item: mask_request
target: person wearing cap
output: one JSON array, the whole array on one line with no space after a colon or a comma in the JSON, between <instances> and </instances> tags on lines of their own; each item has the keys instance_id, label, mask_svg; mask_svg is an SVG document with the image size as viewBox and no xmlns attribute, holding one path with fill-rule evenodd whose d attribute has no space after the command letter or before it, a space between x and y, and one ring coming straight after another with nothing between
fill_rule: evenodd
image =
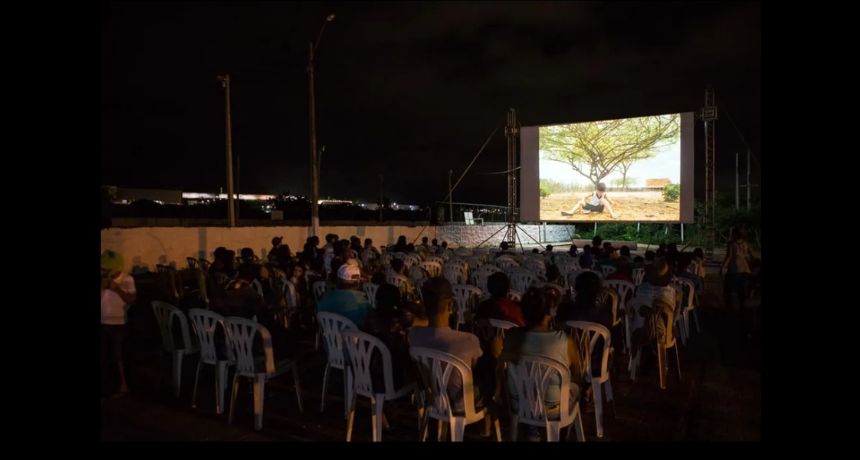
<instances>
[{"instance_id":1,"label":"person wearing cap","mask_svg":"<svg viewBox=\"0 0 860 460\"><path fill-rule=\"evenodd\" d=\"M120 380L120 387L117 395L126 394L128 390L122 360L122 343L125 331L126 317L126 312L130 304L134 303L136 299L136 286L133 278L123 271L124 263L121 254L111 250L105 250L101 256L101 316L102 358L103 368L107 354L118 369Z\"/></svg>"},{"instance_id":2,"label":"person wearing cap","mask_svg":"<svg viewBox=\"0 0 860 460\"><path fill-rule=\"evenodd\" d=\"M361 272L358 266L350 263L343 263L337 270L337 288L326 293L320 300L318 306L318 312L329 312L341 315L351 320L359 328L364 326L367 314L370 307L367 297L359 288L361 280Z\"/></svg>"},{"instance_id":3,"label":"person wearing cap","mask_svg":"<svg viewBox=\"0 0 860 460\"><path fill-rule=\"evenodd\" d=\"M642 330L646 323L648 316L652 313L654 305L660 304L670 307L673 312L680 301L680 294L671 285L672 273L667 262L663 259L657 259L652 265L647 268L645 278L637 289L632 301L628 305L633 305L633 313L631 317L631 330L634 336L632 342L639 343L645 338Z\"/></svg>"}]
</instances>

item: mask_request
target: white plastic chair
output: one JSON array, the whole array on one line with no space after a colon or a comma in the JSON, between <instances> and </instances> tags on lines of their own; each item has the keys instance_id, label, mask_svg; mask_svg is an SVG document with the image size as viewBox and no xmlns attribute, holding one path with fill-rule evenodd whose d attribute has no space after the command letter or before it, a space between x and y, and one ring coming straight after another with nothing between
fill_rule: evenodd
<instances>
[{"instance_id":1,"label":"white plastic chair","mask_svg":"<svg viewBox=\"0 0 860 460\"><path fill-rule=\"evenodd\" d=\"M511 287L515 290L522 292L527 291L530 286L539 279L531 273L527 271L519 270L511 274Z\"/></svg>"},{"instance_id":2,"label":"white plastic chair","mask_svg":"<svg viewBox=\"0 0 860 460\"><path fill-rule=\"evenodd\" d=\"M444 263L445 261L442 257L434 255L430 255L425 258L425 262L433 262L438 264L440 268L440 274L441 272L441 267ZM438 276L440 275L435 275Z\"/></svg>"},{"instance_id":3,"label":"white plastic chair","mask_svg":"<svg viewBox=\"0 0 860 460\"><path fill-rule=\"evenodd\" d=\"M425 393L425 406L419 440L425 441L427 437L431 418L439 421L438 441L443 440L448 424L451 428L450 437L452 442L463 442L465 426L482 420L490 415L486 406L477 412L475 405L473 380L471 367L455 355L423 347L410 347L410 355L417 365L422 381ZM462 397L457 401L450 401L453 396L448 394L449 383L454 372L459 373L462 383ZM501 441L501 431L499 421L495 419L494 423L497 441ZM463 412L454 412L453 407L463 406Z\"/></svg>"},{"instance_id":4,"label":"white plastic chair","mask_svg":"<svg viewBox=\"0 0 860 460\"><path fill-rule=\"evenodd\" d=\"M579 346L580 354L580 359L583 364L584 379L592 384L595 409L595 414L598 438L602 438L604 434L603 425L603 385L605 385L605 395L607 403L613 400L613 396L608 363L611 350L611 335L608 329L604 326L596 323L584 321L566 321L566 326L570 328L573 338ZM598 376L593 376L592 363L592 356L598 340L603 337L603 348L601 362L601 368Z\"/></svg>"},{"instance_id":5,"label":"white plastic chair","mask_svg":"<svg viewBox=\"0 0 860 460\"><path fill-rule=\"evenodd\" d=\"M343 342L345 363L348 368L348 372L353 376L353 382L351 390L351 397L348 401L347 433L345 441L350 442L353 428L357 395L369 398L372 406L372 424L373 442L382 442L383 415L384 401L397 399L417 391L417 385L413 382L406 383L400 389L394 388L391 352L382 341L366 333L356 330L342 330L341 334ZM371 364L375 349L378 350L382 362L384 389L380 394L373 389L372 369Z\"/></svg>"},{"instance_id":6,"label":"white plastic chair","mask_svg":"<svg viewBox=\"0 0 860 460\"><path fill-rule=\"evenodd\" d=\"M376 308L376 293L379 287L378 285L369 282L362 284L362 288L366 295L371 306L371 307Z\"/></svg>"},{"instance_id":7,"label":"white plastic chair","mask_svg":"<svg viewBox=\"0 0 860 460\"><path fill-rule=\"evenodd\" d=\"M323 378L320 412L324 412L325 404L325 398L331 369L336 369L344 372L343 380L344 384L344 417L347 417L349 410L349 404L352 385L351 383L352 375L345 368L345 358L343 352L343 338L341 333L346 330L358 330L358 328L350 319L338 314L327 312L319 312L317 315L325 345L325 349L327 357Z\"/></svg>"},{"instance_id":8,"label":"white plastic chair","mask_svg":"<svg viewBox=\"0 0 860 460\"><path fill-rule=\"evenodd\" d=\"M386 282L395 286L397 286L400 291L402 297L408 297L409 291L410 280L406 276L400 275L390 270L386 275Z\"/></svg>"},{"instance_id":9,"label":"white plastic chair","mask_svg":"<svg viewBox=\"0 0 860 460\"><path fill-rule=\"evenodd\" d=\"M222 414L224 406L224 393L227 389L227 378L228 366L233 364L235 360L225 359L218 359L215 343L215 333L219 324L224 328L223 323L224 319L221 315L211 311L195 308L188 311L200 345L200 356L195 375L195 380L192 395L192 408L196 408L198 382L201 367L205 364L214 366L215 376L216 414Z\"/></svg>"},{"instance_id":10,"label":"white plastic chair","mask_svg":"<svg viewBox=\"0 0 860 460\"><path fill-rule=\"evenodd\" d=\"M442 276L448 280L452 285L459 284L463 284L467 282L466 271L461 264L446 263L442 268Z\"/></svg>"},{"instance_id":11,"label":"white plastic chair","mask_svg":"<svg viewBox=\"0 0 860 460\"><path fill-rule=\"evenodd\" d=\"M153 301L152 306L161 333L163 349L172 356L172 380L175 397L179 398L181 386L182 368L183 357L198 352L199 348L191 339L188 322L181 310L165 302L157 301ZM180 346L175 343L173 333L173 323L174 319L179 322L182 345Z\"/></svg>"},{"instance_id":12,"label":"white plastic chair","mask_svg":"<svg viewBox=\"0 0 860 460\"><path fill-rule=\"evenodd\" d=\"M283 295L285 303L284 317L283 320L285 329L289 327L289 318L292 313L298 309L299 305L299 299L297 290L294 284L288 279L284 278L282 281L283 289Z\"/></svg>"},{"instance_id":13,"label":"white plastic chair","mask_svg":"<svg viewBox=\"0 0 860 460\"><path fill-rule=\"evenodd\" d=\"M505 256L501 256L496 259L495 263L498 267L504 271L508 269L513 268L519 267L519 264L511 258Z\"/></svg>"},{"instance_id":14,"label":"white plastic chair","mask_svg":"<svg viewBox=\"0 0 860 460\"><path fill-rule=\"evenodd\" d=\"M489 318L488 323L495 331L494 335L495 335L501 338L504 338L506 330L518 327L515 323L509 321L498 319L493 318Z\"/></svg>"},{"instance_id":15,"label":"white plastic chair","mask_svg":"<svg viewBox=\"0 0 860 460\"><path fill-rule=\"evenodd\" d=\"M632 275L631 275L634 282L634 286L638 287L643 281L644 279L645 273L645 269L643 268L634 268L632 271Z\"/></svg>"},{"instance_id":16,"label":"white plastic chair","mask_svg":"<svg viewBox=\"0 0 860 460\"><path fill-rule=\"evenodd\" d=\"M464 212L464 216L465 224L468 225L475 225L475 222L479 220L483 225L483 218L474 218L472 212Z\"/></svg>"},{"instance_id":17,"label":"white plastic chair","mask_svg":"<svg viewBox=\"0 0 860 460\"><path fill-rule=\"evenodd\" d=\"M429 278L428 274L420 265L414 265L409 268L409 277L412 282L414 286L422 286L424 282Z\"/></svg>"},{"instance_id":18,"label":"white plastic chair","mask_svg":"<svg viewBox=\"0 0 860 460\"><path fill-rule=\"evenodd\" d=\"M635 287L633 283L623 280L607 280L602 283L606 287L612 289L618 294L619 304L619 309L624 316L625 330L625 350L629 351L631 340L631 333L630 317L633 313L627 305L627 297L629 296L632 302Z\"/></svg>"},{"instance_id":19,"label":"white plastic chair","mask_svg":"<svg viewBox=\"0 0 860 460\"><path fill-rule=\"evenodd\" d=\"M501 269L493 265L489 264L485 264L480 267L477 271L473 272L472 280L474 285L486 292L487 290L487 280L492 274L497 272L501 272Z\"/></svg>"},{"instance_id":20,"label":"white plastic chair","mask_svg":"<svg viewBox=\"0 0 860 460\"><path fill-rule=\"evenodd\" d=\"M542 357L525 355L519 358L519 362L507 361L505 365L508 378L508 389L511 424L511 441L517 441L519 423L546 428L548 442L559 442L561 428L568 427L568 439L570 435L570 429L575 426L578 441L585 441L582 419L578 398L574 399L571 389L570 371L566 365L554 360ZM560 375L560 402L557 411L548 411L545 404L544 394L552 374Z\"/></svg>"},{"instance_id":21,"label":"white plastic chair","mask_svg":"<svg viewBox=\"0 0 860 460\"><path fill-rule=\"evenodd\" d=\"M482 294L481 289L467 284L453 284L452 288L454 296L454 306L457 317L457 330L463 324L472 319L476 306Z\"/></svg>"},{"instance_id":22,"label":"white plastic chair","mask_svg":"<svg viewBox=\"0 0 860 460\"><path fill-rule=\"evenodd\" d=\"M315 303L319 303L320 299L327 293L328 289L328 284L323 280L319 281L313 282L312 289Z\"/></svg>"},{"instance_id":23,"label":"white plastic chair","mask_svg":"<svg viewBox=\"0 0 860 460\"><path fill-rule=\"evenodd\" d=\"M674 327L675 323L674 318L676 311L672 305L667 305L663 302L655 300L652 304L652 308L659 309L656 315L653 312L644 326L651 329L652 335L656 337L656 342L658 365L658 371L659 385L661 389L666 389L666 376L668 369L668 349L674 348L676 352L676 360L679 380L682 379L679 351L679 347L674 332ZM636 353L631 355L631 359L629 365L631 379L635 382L642 350L636 350ZM664 330L664 334L661 338L657 333L657 321L663 322Z\"/></svg>"},{"instance_id":24,"label":"white plastic chair","mask_svg":"<svg viewBox=\"0 0 860 460\"><path fill-rule=\"evenodd\" d=\"M608 265L602 265L600 266L601 274L602 274L604 278L609 275L616 272L616 267Z\"/></svg>"},{"instance_id":25,"label":"white plastic chair","mask_svg":"<svg viewBox=\"0 0 860 460\"><path fill-rule=\"evenodd\" d=\"M512 301L517 302L521 302L522 298L522 293L513 289L508 291L507 298Z\"/></svg>"},{"instance_id":26,"label":"white plastic chair","mask_svg":"<svg viewBox=\"0 0 860 460\"><path fill-rule=\"evenodd\" d=\"M421 268L422 268L428 273L431 278L441 276L442 270L442 264L436 261L428 260L419 264Z\"/></svg>"},{"instance_id":27,"label":"white plastic chair","mask_svg":"<svg viewBox=\"0 0 860 460\"><path fill-rule=\"evenodd\" d=\"M679 277L673 280L673 284L676 289L683 294L681 303L679 307L680 310L676 311L676 320L681 324L681 334L682 342L685 346L690 334L690 312L693 311L693 316L696 326L697 333L700 333L700 328L698 316L695 307L695 296L696 292L695 283L691 280L681 277Z\"/></svg>"},{"instance_id":28,"label":"white plastic chair","mask_svg":"<svg viewBox=\"0 0 860 460\"><path fill-rule=\"evenodd\" d=\"M289 372L293 373L294 383L299 411L303 412L301 393L298 371L295 361L289 360L282 360L275 364L270 333L266 327L255 322L241 317L226 317L224 321L227 338L236 360L236 371L233 378L231 402L228 419L228 423L232 423L235 409L240 377L246 377L252 381L254 402L255 430L262 429L266 381ZM263 356L255 356L253 350L255 337L260 334L263 346Z\"/></svg>"}]
</instances>

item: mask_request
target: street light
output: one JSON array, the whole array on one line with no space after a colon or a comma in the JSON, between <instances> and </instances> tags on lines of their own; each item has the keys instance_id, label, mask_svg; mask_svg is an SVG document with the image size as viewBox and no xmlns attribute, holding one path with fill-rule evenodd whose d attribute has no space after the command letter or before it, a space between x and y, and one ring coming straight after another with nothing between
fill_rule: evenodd
<instances>
[{"instance_id":1,"label":"street light","mask_svg":"<svg viewBox=\"0 0 860 460\"><path fill-rule=\"evenodd\" d=\"M332 13L327 16L321 26L315 42L309 44L309 58L307 70L309 78L309 129L311 164L311 176L312 180L311 201L312 214L311 219L311 236L317 236L319 227L319 210L318 206L319 194L319 155L316 144L315 96L314 75L314 57L324 30L327 23L332 22L335 18L335 14Z\"/></svg>"}]
</instances>

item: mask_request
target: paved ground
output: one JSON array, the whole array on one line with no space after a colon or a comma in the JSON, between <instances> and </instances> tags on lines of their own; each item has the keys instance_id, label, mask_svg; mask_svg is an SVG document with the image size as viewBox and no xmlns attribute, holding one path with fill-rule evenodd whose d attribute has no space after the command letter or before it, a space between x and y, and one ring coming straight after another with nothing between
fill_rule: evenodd
<instances>
[{"instance_id":1,"label":"paved ground","mask_svg":"<svg viewBox=\"0 0 860 460\"><path fill-rule=\"evenodd\" d=\"M303 391L304 413L299 413L290 375L276 379L267 385L264 426L260 433L253 430L252 398L247 383L240 388L234 423L229 426L226 415L215 415L212 371L206 366L201 373L197 409L191 409L190 399L196 363L192 358L184 367L182 393L179 399L174 398L168 385L169 365L167 357L160 354L160 339L146 299L142 297L131 312L126 359L131 394L121 398L102 398L102 439L106 441L342 441L346 438L340 374L336 372L330 384L324 414L319 411L321 384L324 362L322 351L314 352L310 332L301 334L299 367ZM693 335L687 346L681 348L683 380L678 381L672 352L667 391L658 388L655 362L644 362L641 377L636 383L631 382L623 368L627 358L619 354L618 365L611 375L616 400L614 417L611 408L606 414L604 439L596 439L593 408L584 408L585 433L588 441L639 441L700 440L715 441L760 440L761 388L760 351L755 338L749 336L750 314L739 315L722 308L717 295L705 293L700 310L703 332ZM401 401L385 407L391 430L383 433L386 441L417 441L417 417L409 401ZM353 441L369 441L371 436L369 408L367 402L359 402ZM481 435L482 423L466 427L466 441L489 441ZM709 291L719 292L719 278L709 279ZM110 384L104 377L106 394L110 392ZM435 425L431 430L431 438L435 440ZM507 436L507 428L503 423L503 434Z\"/></svg>"}]
</instances>

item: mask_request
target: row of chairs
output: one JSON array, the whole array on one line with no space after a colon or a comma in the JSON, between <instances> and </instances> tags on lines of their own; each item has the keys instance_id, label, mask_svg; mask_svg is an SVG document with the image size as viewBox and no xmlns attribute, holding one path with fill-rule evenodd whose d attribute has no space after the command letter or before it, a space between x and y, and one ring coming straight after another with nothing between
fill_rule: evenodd
<instances>
[{"instance_id":1,"label":"row of chairs","mask_svg":"<svg viewBox=\"0 0 860 460\"><path fill-rule=\"evenodd\" d=\"M203 365L212 365L215 370L216 413L222 414L224 409L224 392L232 388L228 422L232 423L240 379L248 379L253 385L255 429L262 430L263 410L266 381L292 371L299 410L303 410L300 384L296 362L286 359L275 362L271 336L267 328L253 320L239 317L223 317L213 311L195 308L188 311L193 327L189 328L189 321L181 310L165 302L154 301L152 305L161 334L163 347L172 357L172 381L175 397L180 396L183 357L199 353L192 399L192 407L196 407L197 391L200 371ZM216 340L216 332L219 327L224 331L226 355L219 355ZM262 354L255 354L254 343L259 335L263 345ZM178 344L174 339L174 323L178 326L182 344ZM235 368L232 384L227 385L227 374L230 367ZM193 337L189 329L196 333Z\"/></svg>"}]
</instances>

